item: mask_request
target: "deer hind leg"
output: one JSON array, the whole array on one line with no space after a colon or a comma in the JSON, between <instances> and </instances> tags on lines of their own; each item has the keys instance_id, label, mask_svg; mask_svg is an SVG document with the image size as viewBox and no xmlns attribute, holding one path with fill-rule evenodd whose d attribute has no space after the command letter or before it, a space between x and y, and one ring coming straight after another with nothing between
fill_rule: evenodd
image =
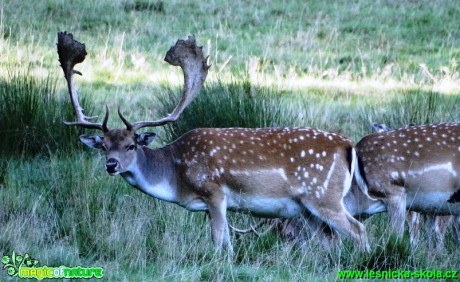
<instances>
[{"instance_id":1,"label":"deer hind leg","mask_svg":"<svg viewBox=\"0 0 460 282\"><path fill-rule=\"evenodd\" d=\"M308 212L304 212L303 215L304 219L305 219L309 237L311 238L316 236L320 242L323 247L327 250L331 250L332 248L341 244L341 240L338 234L326 224L314 215Z\"/></svg>"},{"instance_id":2,"label":"deer hind leg","mask_svg":"<svg viewBox=\"0 0 460 282\"><path fill-rule=\"evenodd\" d=\"M431 249L433 249L433 245L434 243L434 248L438 251L444 249L444 241L445 235L447 228L451 222L452 220L452 216L433 216L431 215L427 218L428 220L427 224L430 229L429 232L429 245ZM434 236L434 241L433 238L433 234Z\"/></svg>"},{"instance_id":3,"label":"deer hind leg","mask_svg":"<svg viewBox=\"0 0 460 282\"><path fill-rule=\"evenodd\" d=\"M313 202L308 200L308 198L301 199L301 200L306 209L333 228L334 229L350 237L363 249L368 252L370 249L365 226L348 213L349 212L345 209L341 200L331 202L324 198ZM332 196L329 200L334 198Z\"/></svg>"},{"instance_id":4,"label":"deer hind leg","mask_svg":"<svg viewBox=\"0 0 460 282\"><path fill-rule=\"evenodd\" d=\"M407 211L406 218L409 228L410 243L413 247L414 246L418 243L420 235L420 224L421 216L419 213L411 211Z\"/></svg>"},{"instance_id":5,"label":"deer hind leg","mask_svg":"<svg viewBox=\"0 0 460 282\"><path fill-rule=\"evenodd\" d=\"M454 219L453 226L453 232L455 241L458 247L459 245L460 247L460 216L456 216Z\"/></svg>"},{"instance_id":6,"label":"deer hind leg","mask_svg":"<svg viewBox=\"0 0 460 282\"><path fill-rule=\"evenodd\" d=\"M402 238L404 234L404 226L406 211L406 194L402 191L396 194L393 190L393 194L388 197L386 202L389 216L390 220L390 227L392 231L396 234L398 238Z\"/></svg>"}]
</instances>

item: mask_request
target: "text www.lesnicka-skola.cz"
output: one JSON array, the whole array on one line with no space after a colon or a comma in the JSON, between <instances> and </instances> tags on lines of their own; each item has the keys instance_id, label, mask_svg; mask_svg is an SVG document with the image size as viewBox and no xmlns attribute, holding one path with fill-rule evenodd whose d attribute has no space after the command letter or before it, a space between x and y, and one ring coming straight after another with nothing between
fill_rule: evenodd
<instances>
[{"instance_id":1,"label":"text www.lesnicka-skola.cz","mask_svg":"<svg viewBox=\"0 0 460 282\"><path fill-rule=\"evenodd\" d=\"M430 270L416 270L412 271L406 270L369 270L367 269L362 271L356 270L344 270L338 271L337 276L340 279L408 279L412 278L419 279L459 279L458 271L454 270L438 270L434 269Z\"/></svg>"}]
</instances>

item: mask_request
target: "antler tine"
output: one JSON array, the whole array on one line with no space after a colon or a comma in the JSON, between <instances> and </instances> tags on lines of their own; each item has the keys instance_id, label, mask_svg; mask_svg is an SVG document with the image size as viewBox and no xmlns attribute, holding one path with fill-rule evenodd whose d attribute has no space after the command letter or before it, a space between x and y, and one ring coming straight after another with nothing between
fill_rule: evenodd
<instances>
[{"instance_id":1,"label":"antler tine","mask_svg":"<svg viewBox=\"0 0 460 282\"><path fill-rule=\"evenodd\" d=\"M202 47L197 47L194 36L189 36L187 40L178 40L175 45L170 48L165 57L165 61L174 66L179 66L182 68L184 76L184 87L182 97L181 99L171 114L161 119L154 121L144 121L133 123L131 130L135 131L143 127L160 126L177 120L186 107L193 101L201 89L207 76L208 70L211 66L207 64L208 57L204 57L203 54Z\"/></svg>"},{"instance_id":2,"label":"antler tine","mask_svg":"<svg viewBox=\"0 0 460 282\"><path fill-rule=\"evenodd\" d=\"M58 32L58 37L57 50L59 58L67 83L70 97L75 113L77 121L75 122L65 122L63 123L69 126L78 126L90 129L98 129L104 132L108 131L107 125L108 113L108 109L104 120L104 124L90 122L91 119L97 118L97 116L89 117L83 114L83 109L80 105L78 98L78 94L74 84L73 78L74 74L83 75L78 71L73 69L75 65L84 61L86 54L85 45L73 39L73 35L64 31L65 32Z\"/></svg>"}]
</instances>

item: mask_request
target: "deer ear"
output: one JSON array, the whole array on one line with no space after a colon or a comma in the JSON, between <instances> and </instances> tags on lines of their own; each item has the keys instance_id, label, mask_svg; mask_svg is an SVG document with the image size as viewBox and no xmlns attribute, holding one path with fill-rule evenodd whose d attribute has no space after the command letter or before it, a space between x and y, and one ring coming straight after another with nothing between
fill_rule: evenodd
<instances>
[{"instance_id":1,"label":"deer ear","mask_svg":"<svg viewBox=\"0 0 460 282\"><path fill-rule=\"evenodd\" d=\"M88 146L88 147L96 149L102 149L103 141L103 137L96 135L81 135L79 138L81 142Z\"/></svg>"},{"instance_id":2,"label":"deer ear","mask_svg":"<svg viewBox=\"0 0 460 282\"><path fill-rule=\"evenodd\" d=\"M156 133L146 132L145 133L141 133L141 134L137 136L137 144L141 146L147 146L151 143L153 142L156 137Z\"/></svg>"}]
</instances>

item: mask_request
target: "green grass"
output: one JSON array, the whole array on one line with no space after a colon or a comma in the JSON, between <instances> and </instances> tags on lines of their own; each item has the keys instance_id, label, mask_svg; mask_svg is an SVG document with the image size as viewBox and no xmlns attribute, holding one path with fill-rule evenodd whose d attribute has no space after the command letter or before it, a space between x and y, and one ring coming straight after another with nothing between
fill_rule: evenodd
<instances>
[{"instance_id":1,"label":"green grass","mask_svg":"<svg viewBox=\"0 0 460 282\"><path fill-rule=\"evenodd\" d=\"M56 54L56 33L62 30L72 32L76 39L86 44L87 60L76 68L84 74L76 82L82 96L85 110L101 115L107 103L112 112L119 106L130 120L158 118L171 111L180 92L182 73L163 62L164 53L179 38L194 34L210 56L211 69L204 89L176 124L159 129L159 146L196 127L225 127L310 126L341 133L356 141L372 131L369 122L384 122L391 128L423 123L460 120L459 47L460 6L454 0L418 1L230 1L166 1L156 0L78 1L42 0L34 2L4 0L0 6L0 130L2 141L0 163L0 254L27 253L40 260L41 265L104 266L104 276L111 281L145 280L147 276L169 281L231 280L244 281L335 281L337 271L344 269L459 269L459 252L453 241L452 231L448 232L445 250L435 255L429 249L425 233L416 248L408 249L407 236L396 244L386 229L389 220L385 214L374 216L366 222L372 248L371 254L362 254L347 238L339 248L326 252L314 238L301 246L293 245L270 233L263 236L231 234L235 255L231 260L225 254L214 254L210 238L209 221L204 213L191 213L180 207L151 198L132 188L120 178L105 175L103 156L80 145L77 136L83 131L65 127L61 121L73 119L65 84ZM253 221L249 216L231 213L228 218L236 226L247 226ZM118 127L123 124L112 113L109 127ZM1 269L0 280L8 279L6 272Z\"/></svg>"},{"instance_id":2,"label":"green grass","mask_svg":"<svg viewBox=\"0 0 460 282\"><path fill-rule=\"evenodd\" d=\"M56 63L54 46L57 31L66 30L75 34L78 39L86 43L90 54L87 64L92 69L91 80L129 83L133 81L143 81L158 72L170 71L162 61L163 54L176 38L194 34L210 53L215 72L220 69L224 73L240 73L246 69L251 57L261 62L261 68L273 75L287 76L292 69L297 75L307 75L330 78L338 76L352 77L356 79L392 79L405 82L412 80L418 83L431 81L421 70L419 65L425 63L437 80L446 77L446 67L452 75L459 71L458 60L460 40L456 23L460 20L460 10L455 0L445 0L401 3L395 0L385 1L337 1L333 3L318 1L296 2L272 1L268 4L260 2L233 1L229 3L222 1L203 2L189 1L145 1L133 0L68 2L56 0L40 0L41 5L7 0L2 4L1 37L4 60L24 62L30 61L39 69L56 69Z\"/></svg>"},{"instance_id":3,"label":"green grass","mask_svg":"<svg viewBox=\"0 0 460 282\"><path fill-rule=\"evenodd\" d=\"M0 121L0 133L2 137L2 145L0 149L0 155L29 157L36 154L67 153L80 147L68 140L74 140L82 133L81 129L63 126L63 120L74 120L73 111L67 97L62 97L56 93L56 80L50 77L44 78L34 77L29 70L23 70L19 68L9 67L14 70L9 72L7 77L0 79ZM83 97L82 103L89 113L93 110Z\"/></svg>"}]
</instances>

